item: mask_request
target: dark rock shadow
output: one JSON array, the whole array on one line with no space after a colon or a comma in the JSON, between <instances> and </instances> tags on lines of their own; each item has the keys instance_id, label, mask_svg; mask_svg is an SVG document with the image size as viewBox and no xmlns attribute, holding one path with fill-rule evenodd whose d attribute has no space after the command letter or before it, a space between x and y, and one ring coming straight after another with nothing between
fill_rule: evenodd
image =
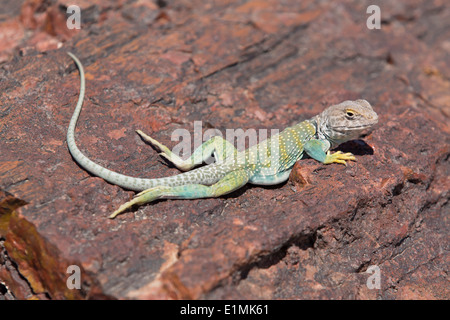
<instances>
[{"instance_id":1,"label":"dark rock shadow","mask_svg":"<svg viewBox=\"0 0 450 320\"><path fill-rule=\"evenodd\" d=\"M361 156L364 155L372 155L374 154L374 150L364 141L360 139L356 140L353 140L343 143L336 148L336 149L345 153L350 152L355 155Z\"/></svg>"}]
</instances>

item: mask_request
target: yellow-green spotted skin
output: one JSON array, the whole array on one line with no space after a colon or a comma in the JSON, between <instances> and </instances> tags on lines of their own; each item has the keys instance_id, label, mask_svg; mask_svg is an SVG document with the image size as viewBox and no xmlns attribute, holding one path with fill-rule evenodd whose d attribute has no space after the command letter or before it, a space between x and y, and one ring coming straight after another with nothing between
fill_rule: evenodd
<instances>
[{"instance_id":1,"label":"yellow-green spotted skin","mask_svg":"<svg viewBox=\"0 0 450 320\"><path fill-rule=\"evenodd\" d=\"M179 169L187 172L165 178L153 179L130 177L102 167L86 157L76 146L74 134L77 121L82 108L85 89L85 78L82 64L73 54L67 53L75 61L80 73L80 95L67 132L67 142L70 153L76 162L89 172L111 183L130 190L141 191L130 201L119 207L109 218L113 218L134 205L141 205L159 199L188 199L216 197L229 193L249 183L260 185L271 185L278 184L287 180L294 164L306 154L324 164L337 163L346 164L346 161L356 159L351 153L336 152L332 154L328 150L343 142L357 138L369 132L378 121L378 116L366 100L346 101L329 107L313 118L299 123L244 151L238 152L231 143L218 136L212 138L194 151L190 158L183 160L173 153L165 146L139 130L137 132L144 140L150 143L161 151L160 155L170 161ZM198 157L205 160L213 155L217 162L195 169Z\"/></svg>"}]
</instances>

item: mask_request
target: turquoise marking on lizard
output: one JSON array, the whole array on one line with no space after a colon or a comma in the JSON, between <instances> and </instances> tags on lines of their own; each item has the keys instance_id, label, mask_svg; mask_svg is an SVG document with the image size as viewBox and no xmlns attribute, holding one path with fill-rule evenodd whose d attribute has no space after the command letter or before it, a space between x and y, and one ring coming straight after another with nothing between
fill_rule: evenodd
<instances>
[{"instance_id":1,"label":"turquoise marking on lizard","mask_svg":"<svg viewBox=\"0 0 450 320\"><path fill-rule=\"evenodd\" d=\"M73 54L67 53L75 61L80 73L80 95L67 132L67 141L69 150L76 162L91 173L111 183L130 190L141 191L130 201L120 206L109 218L113 218L134 205L141 205L159 199L190 199L216 197L229 193L240 188L248 183L259 185L273 185L286 181L295 163L306 154L324 164L337 163L345 164L349 160L356 160L353 154L338 151L332 154L328 151L343 142L355 139L368 132L378 121L378 117L367 100L346 101L329 107L313 118L299 123L244 151L238 152L230 142L218 136L212 138L203 144L186 160L180 158L163 145L139 130L136 131L144 140L150 143L161 151L160 155L171 162L182 171L187 171L196 167L195 158L205 160L214 155L216 162L175 176L156 179L147 179L131 177L114 172L95 163L82 154L76 145L74 135L76 124L82 107L85 90L85 79L82 64Z\"/></svg>"}]
</instances>

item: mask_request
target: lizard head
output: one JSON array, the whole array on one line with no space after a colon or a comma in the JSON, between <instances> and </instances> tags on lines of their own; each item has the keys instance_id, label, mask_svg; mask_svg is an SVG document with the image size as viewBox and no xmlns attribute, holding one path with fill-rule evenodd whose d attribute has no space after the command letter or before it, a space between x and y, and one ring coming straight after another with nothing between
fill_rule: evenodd
<instances>
[{"instance_id":1,"label":"lizard head","mask_svg":"<svg viewBox=\"0 0 450 320\"><path fill-rule=\"evenodd\" d=\"M321 138L325 138L334 146L335 146L346 141L357 139L364 135L369 133L373 127L378 121L378 116L366 100L357 100L355 101L345 101L339 104L331 106L326 109L316 118L318 134Z\"/></svg>"}]
</instances>

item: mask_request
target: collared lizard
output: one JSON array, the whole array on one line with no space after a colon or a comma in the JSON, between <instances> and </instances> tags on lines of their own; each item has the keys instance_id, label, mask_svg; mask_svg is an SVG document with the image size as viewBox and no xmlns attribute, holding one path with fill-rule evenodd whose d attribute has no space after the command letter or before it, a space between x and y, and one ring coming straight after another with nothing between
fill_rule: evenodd
<instances>
[{"instance_id":1,"label":"collared lizard","mask_svg":"<svg viewBox=\"0 0 450 320\"><path fill-rule=\"evenodd\" d=\"M85 78L82 64L73 54L68 53L78 67L80 75L80 89L79 98L67 131L67 142L70 153L78 164L92 174L120 187L140 192L132 200L125 203L108 217L113 218L135 205L141 205L159 199L189 199L217 197L230 193L249 183L257 185L274 185L286 181L295 163L306 154L324 164L338 163L345 164L349 160L356 160L353 154L338 151L331 154L329 150L346 141L356 139L369 132L378 121L378 116L366 100L347 101L328 107L319 115L290 127L266 140L243 151L239 151L228 141L219 136L215 136L202 144L188 159L183 160L165 146L139 130L136 131L142 138L160 150L160 155L171 162L182 171L189 171L173 176L154 179L136 178L114 172L97 164L85 156L76 146L74 132L83 102L85 90ZM212 156L215 158L215 162L191 171L198 163L194 160L200 158L204 160Z\"/></svg>"}]
</instances>

